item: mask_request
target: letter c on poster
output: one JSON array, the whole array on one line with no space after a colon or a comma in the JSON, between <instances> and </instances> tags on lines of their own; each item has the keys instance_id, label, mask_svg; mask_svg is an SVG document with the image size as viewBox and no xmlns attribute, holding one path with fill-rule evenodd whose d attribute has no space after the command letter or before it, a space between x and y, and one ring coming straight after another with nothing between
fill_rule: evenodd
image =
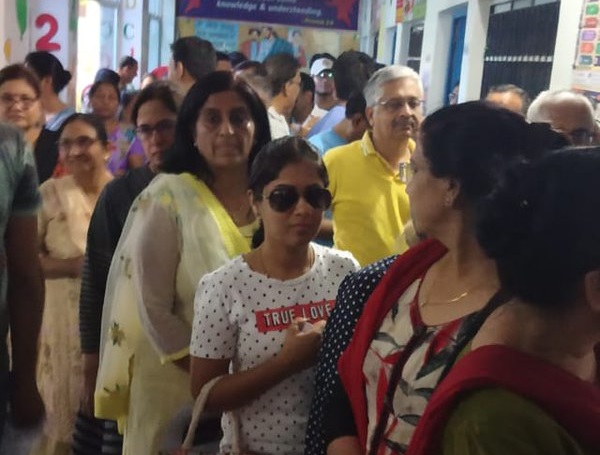
<instances>
[{"instance_id":1,"label":"letter c on poster","mask_svg":"<svg viewBox=\"0 0 600 455\"><path fill-rule=\"evenodd\" d=\"M123 30L123 34L124 38L130 40L134 38L134 32L135 28L134 24L128 23L124 25Z\"/></svg>"}]
</instances>

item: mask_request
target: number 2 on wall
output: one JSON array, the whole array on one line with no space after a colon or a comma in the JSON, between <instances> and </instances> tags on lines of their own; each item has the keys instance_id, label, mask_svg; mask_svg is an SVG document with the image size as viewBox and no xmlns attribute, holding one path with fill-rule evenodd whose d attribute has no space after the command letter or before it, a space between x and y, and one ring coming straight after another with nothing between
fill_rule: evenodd
<instances>
[{"instance_id":1,"label":"number 2 on wall","mask_svg":"<svg viewBox=\"0 0 600 455\"><path fill-rule=\"evenodd\" d=\"M38 16L35 21L35 25L38 29L42 29L47 24L49 25L49 29L43 36L38 39L35 46L37 51L47 51L49 52L61 50L61 46L59 43L51 41L56 35L58 30L58 22L56 18L49 14L45 13Z\"/></svg>"}]
</instances>

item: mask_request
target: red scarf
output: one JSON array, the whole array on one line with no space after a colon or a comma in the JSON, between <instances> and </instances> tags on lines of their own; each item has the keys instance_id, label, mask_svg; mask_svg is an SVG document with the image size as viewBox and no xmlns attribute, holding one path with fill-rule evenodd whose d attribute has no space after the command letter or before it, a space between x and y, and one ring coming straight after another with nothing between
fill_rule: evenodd
<instances>
[{"instance_id":1,"label":"red scarf","mask_svg":"<svg viewBox=\"0 0 600 455\"><path fill-rule=\"evenodd\" d=\"M476 349L457 362L449 374L437 388L419 422L410 444L407 455L437 455L442 453L442 445L443 433L448 420L464 394L477 389L491 387L499 387L507 389L530 400L540 407L568 432L582 447L595 450L600 449L600 387L583 381L555 365L508 347L499 345L490 345Z\"/></svg>"},{"instance_id":2,"label":"red scarf","mask_svg":"<svg viewBox=\"0 0 600 455\"><path fill-rule=\"evenodd\" d=\"M409 286L422 276L429 267L443 256L447 250L442 244L435 240L425 240L398 257L391 265L365 304L363 312L354 329L354 335L350 343L338 361L338 370L340 378L349 399L352 409L361 448L366 453L368 430L367 403L365 393L365 379L362 369L366 355L376 332L380 327L387 314Z\"/></svg>"}]
</instances>

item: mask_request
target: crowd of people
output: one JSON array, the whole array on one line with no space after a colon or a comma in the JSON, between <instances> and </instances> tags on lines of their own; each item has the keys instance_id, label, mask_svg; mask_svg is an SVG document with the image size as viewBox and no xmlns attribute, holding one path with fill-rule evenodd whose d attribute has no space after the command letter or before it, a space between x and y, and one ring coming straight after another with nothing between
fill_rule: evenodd
<instances>
[{"instance_id":1,"label":"crowd of people","mask_svg":"<svg viewBox=\"0 0 600 455\"><path fill-rule=\"evenodd\" d=\"M272 53L261 64L241 54L217 52L208 40L186 36L172 43L170 67L143 76L140 91L133 88L139 62L125 56L116 70L101 68L85 94L84 113L77 113L59 97L72 76L54 55L32 51L23 62L0 68L0 304L3 341L0 345L0 422L24 428L40 425L26 455L179 454L195 399L204 404L196 445L207 451L229 453L332 455L490 455L510 453L589 454L600 452L600 233L595 222L600 217L600 135L589 99L568 89L541 92L531 103L527 92L509 82L492 88L483 100L455 103L426 114L420 74L402 65L382 65L360 51L313 55L307 71L290 52Z\"/></svg>"}]
</instances>

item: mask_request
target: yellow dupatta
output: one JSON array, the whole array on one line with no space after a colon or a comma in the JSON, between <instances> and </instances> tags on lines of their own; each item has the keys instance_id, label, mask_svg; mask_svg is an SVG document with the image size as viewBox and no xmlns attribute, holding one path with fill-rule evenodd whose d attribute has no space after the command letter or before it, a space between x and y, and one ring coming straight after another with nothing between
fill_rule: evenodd
<instances>
[{"instance_id":1,"label":"yellow dupatta","mask_svg":"<svg viewBox=\"0 0 600 455\"><path fill-rule=\"evenodd\" d=\"M136 269L131 264L136 260L135 248L137 235L142 225L153 220L147 215L149 206L157 204L172 216L179 230L180 260L177 273L176 293L188 308L193 308L193 294L196 284L203 275L221 266L231 258L250 250L250 244L206 184L190 174L170 175L164 174L158 176L140 195L133 204L127 219L124 230L111 263L103 313L100 364L95 393L95 417L118 421L120 432L124 427L130 405L129 394L132 377L135 373L133 360L141 343L147 342L137 309L139 297L134 290L132 271ZM188 349L170 356L167 361L183 357L188 354Z\"/></svg>"}]
</instances>

